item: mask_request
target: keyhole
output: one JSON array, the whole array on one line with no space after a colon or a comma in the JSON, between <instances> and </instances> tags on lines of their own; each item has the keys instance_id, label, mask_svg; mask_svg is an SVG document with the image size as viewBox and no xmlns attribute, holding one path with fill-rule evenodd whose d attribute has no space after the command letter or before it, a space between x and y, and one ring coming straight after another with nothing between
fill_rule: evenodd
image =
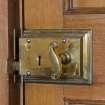
<instances>
[{"instance_id":1,"label":"keyhole","mask_svg":"<svg viewBox=\"0 0 105 105\"><path fill-rule=\"evenodd\" d=\"M40 67L41 63L41 56L38 56L38 64Z\"/></svg>"}]
</instances>

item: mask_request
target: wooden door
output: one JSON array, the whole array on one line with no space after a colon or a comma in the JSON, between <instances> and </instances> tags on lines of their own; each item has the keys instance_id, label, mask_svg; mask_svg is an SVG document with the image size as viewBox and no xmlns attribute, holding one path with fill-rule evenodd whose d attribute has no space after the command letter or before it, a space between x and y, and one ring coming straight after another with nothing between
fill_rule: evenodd
<instances>
[{"instance_id":1,"label":"wooden door","mask_svg":"<svg viewBox=\"0 0 105 105\"><path fill-rule=\"evenodd\" d=\"M7 69L7 65L8 51L8 14L7 10L8 6L7 7L8 1L9 0L2 1L4 0L0 0L0 105L8 105L8 80Z\"/></svg>"},{"instance_id":2,"label":"wooden door","mask_svg":"<svg viewBox=\"0 0 105 105\"><path fill-rule=\"evenodd\" d=\"M25 105L64 105L65 101L65 99L69 100L66 105L72 105L69 103L73 100L74 104L77 100L79 100L87 105L86 103L90 102L90 105L95 105L95 103L99 103L99 105L105 105L105 0L24 0L23 6L24 8L24 17L23 21L24 25L24 29L34 29L38 28L43 29L49 29L55 28L53 29L64 28L89 28L93 30L93 84L91 85L70 85L46 84L26 83L25 86Z\"/></svg>"}]
</instances>

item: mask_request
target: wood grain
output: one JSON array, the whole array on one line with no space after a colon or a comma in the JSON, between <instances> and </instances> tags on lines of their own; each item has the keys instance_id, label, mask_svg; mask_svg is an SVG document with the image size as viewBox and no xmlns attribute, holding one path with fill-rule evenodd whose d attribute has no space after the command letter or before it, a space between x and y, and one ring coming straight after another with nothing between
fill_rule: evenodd
<instances>
[{"instance_id":1,"label":"wood grain","mask_svg":"<svg viewBox=\"0 0 105 105\"><path fill-rule=\"evenodd\" d=\"M70 15L77 14L105 14L105 1L104 0L100 0L100 2L97 0L64 0L64 14L70 14L68 15L72 14Z\"/></svg>"},{"instance_id":2,"label":"wood grain","mask_svg":"<svg viewBox=\"0 0 105 105\"><path fill-rule=\"evenodd\" d=\"M74 7L105 7L105 0L73 0L74 4Z\"/></svg>"},{"instance_id":3,"label":"wood grain","mask_svg":"<svg viewBox=\"0 0 105 105\"><path fill-rule=\"evenodd\" d=\"M5 1L0 0L0 59L7 59L8 53L8 9L7 5L9 5L6 3L9 3L5 0Z\"/></svg>"},{"instance_id":4,"label":"wood grain","mask_svg":"<svg viewBox=\"0 0 105 105\"><path fill-rule=\"evenodd\" d=\"M36 18L33 19L33 17L31 20L30 16L34 17L36 15L32 15L28 16L29 10L24 14L28 17L25 20L25 26L28 28L45 28L50 26L56 28L59 26L57 25L61 26L60 24L63 23L63 29L64 28L89 28L93 30L93 84L91 85L58 85L34 84L25 84L26 99L25 97L25 99L26 105L50 105L62 105L65 103L62 103L63 97L65 97L71 99L93 100L105 100L105 58L105 14L101 15L103 14L98 15L94 14L88 15L89 14L83 15L64 15L63 20L63 22L60 20L61 23L59 24L54 24L53 26L52 22L54 22L53 19L48 17L49 20L50 18L50 22L47 21L47 25L45 24L46 20L43 20L45 16L44 11L48 12L48 7L45 8L47 9L41 9L40 11L41 6L44 6L44 3L41 4L41 1L38 6L35 3L34 5L32 0L30 4L31 6L31 3L33 4L31 7L29 6L28 7L33 8L34 14L37 13ZM92 5L97 6L98 3L94 2L97 4L91 4L84 2L86 1L80 0L83 1L77 4L81 6L85 6ZM56 11L61 13L60 7L54 7L59 11ZM56 13L55 16L55 17L59 19L60 19L59 16L57 17ZM42 14L43 14L42 17L38 17ZM102 5L104 4L104 1L100 0L103 2ZM27 10L25 7L25 11L27 11ZM50 98L45 98L45 97L49 97ZM52 11L49 12L53 13ZM28 0L27 4L29 2ZM56 98L57 96L58 98L58 99ZM24 6L26 7L28 6ZM36 8L38 9L35 9ZM61 101L58 101L59 100Z\"/></svg>"},{"instance_id":5,"label":"wood grain","mask_svg":"<svg viewBox=\"0 0 105 105\"><path fill-rule=\"evenodd\" d=\"M65 105L105 105L105 101L99 100L86 100L82 99L84 100L72 99L73 100L65 98L64 97Z\"/></svg>"},{"instance_id":6,"label":"wood grain","mask_svg":"<svg viewBox=\"0 0 105 105\"><path fill-rule=\"evenodd\" d=\"M105 84L105 68L104 64L105 60L104 58L105 58L104 52L105 54L105 46L104 48L105 42L105 26L104 28L105 24L104 22L105 20L105 15L78 15L78 17L74 15L72 16L67 15L65 16L64 17L64 27L67 28L89 28L93 29L93 85L89 86L65 86L64 89L64 96L67 97L75 98L86 99L93 99L93 100L97 99L101 100L105 100L105 90L104 92Z\"/></svg>"},{"instance_id":7,"label":"wood grain","mask_svg":"<svg viewBox=\"0 0 105 105\"><path fill-rule=\"evenodd\" d=\"M8 0L0 0L0 105L8 105L8 83L7 68L7 63L8 49Z\"/></svg>"},{"instance_id":8,"label":"wood grain","mask_svg":"<svg viewBox=\"0 0 105 105\"><path fill-rule=\"evenodd\" d=\"M54 85L49 84L51 85L43 84L29 84L25 85L25 105L64 105L63 96L63 88L62 86Z\"/></svg>"},{"instance_id":9,"label":"wood grain","mask_svg":"<svg viewBox=\"0 0 105 105\"><path fill-rule=\"evenodd\" d=\"M41 28L61 28L63 26L62 19L63 21L63 16L62 11L63 13L62 4L63 6L62 1L63 0L31 0L31 3L30 0L24 0L24 28L26 29Z\"/></svg>"}]
</instances>

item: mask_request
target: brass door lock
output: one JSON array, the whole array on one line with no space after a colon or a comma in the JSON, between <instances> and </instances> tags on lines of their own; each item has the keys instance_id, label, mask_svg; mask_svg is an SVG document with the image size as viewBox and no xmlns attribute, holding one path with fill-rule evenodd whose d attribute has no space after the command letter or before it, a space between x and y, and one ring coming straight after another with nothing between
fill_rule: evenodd
<instances>
[{"instance_id":1,"label":"brass door lock","mask_svg":"<svg viewBox=\"0 0 105 105\"><path fill-rule=\"evenodd\" d=\"M72 63L74 59L73 59L72 55L74 56L76 55L73 55L72 51L71 44L70 40L66 39L68 40L65 39L61 41L62 42L58 44L57 42L52 42L49 47L49 50L50 60L52 64L52 68L53 72L51 75L51 78L54 79L58 79L62 77L63 75L64 77L64 75L67 71L65 70L70 69L72 70L73 69L75 70L72 72L77 72L75 71L77 66L76 67L77 63L79 65L79 62L78 61L74 63ZM75 65L75 68L71 68L70 65ZM77 48L79 54L80 51L78 49L80 48ZM79 70L79 66L78 67L77 69Z\"/></svg>"},{"instance_id":2,"label":"brass door lock","mask_svg":"<svg viewBox=\"0 0 105 105\"><path fill-rule=\"evenodd\" d=\"M23 36L19 39L19 59L20 75L22 75L26 77L32 77L38 81L38 80L49 81L58 81L63 82L65 81L74 83L77 82L91 83L91 78L92 74L91 69L92 60L91 56L92 52L92 34L91 30L36 30L32 31L26 31Z\"/></svg>"}]
</instances>

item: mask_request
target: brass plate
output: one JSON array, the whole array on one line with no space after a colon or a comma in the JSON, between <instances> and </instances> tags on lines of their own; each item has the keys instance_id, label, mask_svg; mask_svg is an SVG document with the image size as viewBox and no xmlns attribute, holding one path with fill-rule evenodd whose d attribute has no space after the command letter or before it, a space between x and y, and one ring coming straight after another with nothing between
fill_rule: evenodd
<instances>
[{"instance_id":1,"label":"brass plate","mask_svg":"<svg viewBox=\"0 0 105 105\"><path fill-rule=\"evenodd\" d=\"M91 67L92 61L91 57L92 51L91 52L92 45L91 41L92 35L91 37L92 33L91 30L32 30L30 31L26 31L23 36L19 39L19 46L20 72L21 75L30 76L28 75L33 76L39 78L40 78L43 80L51 79L51 75L54 71L52 70L56 68L57 67L55 66L60 67L62 73L59 78L59 79L56 80L60 80L77 79L77 80L82 79L88 81L89 84L91 80L92 71L91 73ZM57 44L57 48L54 49L55 54L58 58L58 63L59 65L56 64L54 65L51 60L55 60L54 56L53 59L50 59L50 54L49 47L52 42L56 42ZM69 53L71 58L69 63L63 63L62 64L61 59L62 52L64 55L67 51ZM56 69L55 71L57 71Z\"/></svg>"}]
</instances>

